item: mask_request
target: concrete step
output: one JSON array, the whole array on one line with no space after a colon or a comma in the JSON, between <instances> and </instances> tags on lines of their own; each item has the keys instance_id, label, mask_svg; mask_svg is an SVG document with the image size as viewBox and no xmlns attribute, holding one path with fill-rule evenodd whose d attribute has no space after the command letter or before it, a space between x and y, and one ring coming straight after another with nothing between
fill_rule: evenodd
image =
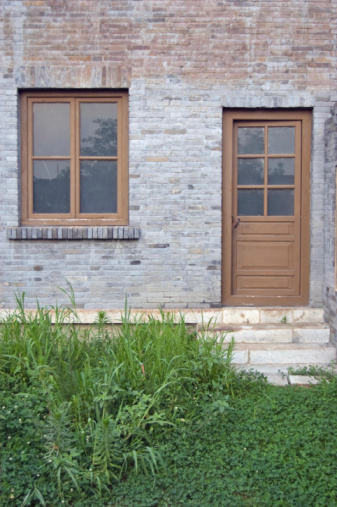
<instances>
[{"instance_id":1,"label":"concrete step","mask_svg":"<svg viewBox=\"0 0 337 507\"><path fill-rule=\"evenodd\" d=\"M324 314L323 310L319 308L301 307L258 307L254 308L240 307L223 307L221 316L216 322L226 324L248 324L285 323L289 324L296 323L322 323L324 320Z\"/></svg>"},{"instance_id":2,"label":"concrete step","mask_svg":"<svg viewBox=\"0 0 337 507\"><path fill-rule=\"evenodd\" d=\"M236 343L328 343L330 334L329 326L323 323L310 323L276 324L264 323L266 324L242 325L233 324L229 325L223 324L214 326L213 328L206 328L200 324L197 329L211 335L226 333L226 341L230 341L233 337Z\"/></svg>"},{"instance_id":3,"label":"concrete step","mask_svg":"<svg viewBox=\"0 0 337 507\"><path fill-rule=\"evenodd\" d=\"M252 324L278 324L282 322L287 324L300 323L323 323L324 319L323 310L319 308L303 307L224 307L217 309L176 309L164 310L164 312L169 312L178 323L182 316L188 325L202 324L219 325L224 324L229 325ZM161 312L157 309L130 309L130 314L131 320L134 319L146 322L151 317L161 320ZM82 324L92 324L97 317L98 309L76 309L79 320ZM124 309L106 309L106 314L110 322L114 324L120 324L124 315ZM0 320L4 319L7 315L11 314L14 310L0 310ZM27 313L34 315L37 310L26 310Z\"/></svg>"},{"instance_id":4,"label":"concrete step","mask_svg":"<svg viewBox=\"0 0 337 507\"><path fill-rule=\"evenodd\" d=\"M318 343L262 343L236 343L234 351L233 363L245 369L257 369L264 365L272 365L276 367L283 364L285 368L290 366L303 365L326 365L336 360L336 349L332 344L326 343L322 344Z\"/></svg>"},{"instance_id":5,"label":"concrete step","mask_svg":"<svg viewBox=\"0 0 337 507\"><path fill-rule=\"evenodd\" d=\"M289 364L257 364L251 367L243 366L238 369L243 369L247 371L252 370L263 374L267 378L268 382L278 386L293 385L313 385L319 383L319 378L307 375L293 375L289 370L291 367L294 371L310 366L306 364ZM319 364L313 365L319 368L327 369L337 375L337 370L336 365L329 365L325 363L323 364Z\"/></svg>"}]
</instances>

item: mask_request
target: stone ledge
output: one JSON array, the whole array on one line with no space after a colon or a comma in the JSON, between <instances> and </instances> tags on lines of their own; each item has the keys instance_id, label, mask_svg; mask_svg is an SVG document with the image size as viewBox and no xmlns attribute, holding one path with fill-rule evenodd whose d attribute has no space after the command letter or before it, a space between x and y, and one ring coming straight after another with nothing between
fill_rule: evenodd
<instances>
[{"instance_id":1,"label":"stone ledge","mask_svg":"<svg viewBox=\"0 0 337 507\"><path fill-rule=\"evenodd\" d=\"M136 240L140 238L140 227L124 226L105 226L101 227L89 226L84 226L52 227L48 226L44 227L7 227L7 238L10 240Z\"/></svg>"}]
</instances>

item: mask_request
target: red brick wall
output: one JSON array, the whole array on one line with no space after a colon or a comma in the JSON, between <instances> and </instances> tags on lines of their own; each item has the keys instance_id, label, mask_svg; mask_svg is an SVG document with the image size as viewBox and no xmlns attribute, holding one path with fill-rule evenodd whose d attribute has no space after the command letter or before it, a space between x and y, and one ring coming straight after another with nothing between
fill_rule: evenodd
<instances>
[{"instance_id":1,"label":"red brick wall","mask_svg":"<svg viewBox=\"0 0 337 507\"><path fill-rule=\"evenodd\" d=\"M122 0L36 0L22 2L22 13L18 12L18 2L9 3L11 16L14 22L17 15L24 16L22 31L14 34L15 39L23 38L23 65L41 64L82 66L86 63L91 66L96 64L119 67L119 72L127 72L128 79L135 78L159 79L166 75L174 75L188 80L227 84L234 88L256 86L289 89L328 89L336 76L336 60L330 40L336 32L336 16L332 14L331 0ZM4 27L12 37L9 19Z\"/></svg>"}]
</instances>

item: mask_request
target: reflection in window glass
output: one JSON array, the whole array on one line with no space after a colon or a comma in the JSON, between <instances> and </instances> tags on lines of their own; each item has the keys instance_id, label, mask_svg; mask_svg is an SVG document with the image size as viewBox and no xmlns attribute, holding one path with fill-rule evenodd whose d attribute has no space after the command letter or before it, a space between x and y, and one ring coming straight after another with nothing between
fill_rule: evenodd
<instances>
[{"instance_id":1,"label":"reflection in window glass","mask_svg":"<svg viewBox=\"0 0 337 507\"><path fill-rule=\"evenodd\" d=\"M69 160L35 160L33 164L33 213L70 213L70 164Z\"/></svg>"},{"instance_id":2,"label":"reflection in window glass","mask_svg":"<svg viewBox=\"0 0 337 507\"><path fill-rule=\"evenodd\" d=\"M246 189L238 189L238 215L245 216L263 216L264 212L264 190Z\"/></svg>"},{"instance_id":3,"label":"reflection in window glass","mask_svg":"<svg viewBox=\"0 0 337 507\"><path fill-rule=\"evenodd\" d=\"M33 152L34 156L70 156L70 103L35 103L33 107Z\"/></svg>"},{"instance_id":4,"label":"reflection in window glass","mask_svg":"<svg viewBox=\"0 0 337 507\"><path fill-rule=\"evenodd\" d=\"M82 160L80 166L80 213L117 213L117 161L102 161Z\"/></svg>"},{"instance_id":5,"label":"reflection in window glass","mask_svg":"<svg viewBox=\"0 0 337 507\"><path fill-rule=\"evenodd\" d=\"M295 154L295 127L268 127L268 154Z\"/></svg>"},{"instance_id":6,"label":"reflection in window glass","mask_svg":"<svg viewBox=\"0 0 337 507\"><path fill-rule=\"evenodd\" d=\"M264 159L260 158L248 158L242 159L238 158L238 185L264 185Z\"/></svg>"},{"instance_id":7,"label":"reflection in window glass","mask_svg":"<svg viewBox=\"0 0 337 507\"><path fill-rule=\"evenodd\" d=\"M273 185L281 185L294 184L294 180L295 158L268 158L268 184Z\"/></svg>"},{"instance_id":8,"label":"reflection in window glass","mask_svg":"<svg viewBox=\"0 0 337 507\"><path fill-rule=\"evenodd\" d=\"M238 154L264 154L264 127L238 127Z\"/></svg>"},{"instance_id":9,"label":"reflection in window glass","mask_svg":"<svg viewBox=\"0 0 337 507\"><path fill-rule=\"evenodd\" d=\"M268 189L268 216L294 216L294 189Z\"/></svg>"},{"instance_id":10,"label":"reflection in window glass","mask_svg":"<svg viewBox=\"0 0 337 507\"><path fill-rule=\"evenodd\" d=\"M80 103L80 135L81 139L80 148L80 156L117 156L117 103Z\"/></svg>"}]
</instances>

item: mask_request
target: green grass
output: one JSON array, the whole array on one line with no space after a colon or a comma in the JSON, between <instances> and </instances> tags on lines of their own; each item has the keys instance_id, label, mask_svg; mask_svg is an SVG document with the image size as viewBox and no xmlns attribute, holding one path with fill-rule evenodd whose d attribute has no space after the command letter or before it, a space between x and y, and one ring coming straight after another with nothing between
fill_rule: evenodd
<instances>
[{"instance_id":1,"label":"green grass","mask_svg":"<svg viewBox=\"0 0 337 507\"><path fill-rule=\"evenodd\" d=\"M224 415L216 414L208 424L195 433L191 427L179 432L166 443L164 456L166 467L158 474L155 484L143 476L129 476L127 481L115 489L116 505L127 505L150 506L156 505L195 506L337 506L337 407L336 403L337 385L335 380L331 384L316 386L309 389L301 388L264 387L257 393L233 399L230 404L231 408Z\"/></svg>"},{"instance_id":2,"label":"green grass","mask_svg":"<svg viewBox=\"0 0 337 507\"><path fill-rule=\"evenodd\" d=\"M271 387L262 375L237 372L231 362L233 344L224 345L225 336L210 338L207 333L198 335L182 321L175 323L172 315L162 313L160 322L151 318L145 323L139 318L132 322L127 311L118 332L109 325L105 312L99 312L95 325L83 332L70 321L77 319L75 310L67 308L39 308L36 316L28 316L24 311L24 297L18 299L17 312L2 323L0 345L0 505L95 506L224 506L275 506L337 506L337 382L333 375L309 389Z\"/></svg>"}]
</instances>

